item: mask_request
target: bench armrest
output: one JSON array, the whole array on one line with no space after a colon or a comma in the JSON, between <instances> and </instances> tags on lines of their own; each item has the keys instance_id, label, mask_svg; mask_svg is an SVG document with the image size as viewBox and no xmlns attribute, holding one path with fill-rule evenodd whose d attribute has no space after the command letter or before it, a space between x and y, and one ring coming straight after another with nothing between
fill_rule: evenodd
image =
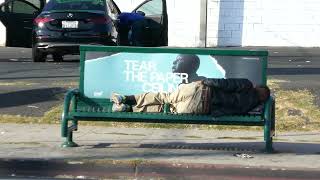
<instances>
[{"instance_id":1,"label":"bench armrest","mask_svg":"<svg viewBox=\"0 0 320 180\"><path fill-rule=\"evenodd\" d=\"M79 95L79 90L77 89L72 89L70 90L65 94L64 103L62 116L62 120L65 120L63 119L68 118L70 109L70 105L72 100L75 96Z\"/></svg>"}]
</instances>

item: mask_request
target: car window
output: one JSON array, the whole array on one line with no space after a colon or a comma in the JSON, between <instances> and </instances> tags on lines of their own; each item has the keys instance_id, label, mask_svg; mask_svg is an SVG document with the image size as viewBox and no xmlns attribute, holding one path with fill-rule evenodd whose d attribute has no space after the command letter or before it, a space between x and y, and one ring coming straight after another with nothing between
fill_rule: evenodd
<instances>
[{"instance_id":1,"label":"car window","mask_svg":"<svg viewBox=\"0 0 320 180\"><path fill-rule=\"evenodd\" d=\"M120 13L120 11L119 13L117 9L114 5L113 2L112 2L109 0L107 2L109 11L111 11L108 13L115 15L119 15Z\"/></svg>"},{"instance_id":2,"label":"car window","mask_svg":"<svg viewBox=\"0 0 320 180\"><path fill-rule=\"evenodd\" d=\"M28 2L29 2L35 6L40 9L41 4L40 0L24 0Z\"/></svg>"},{"instance_id":3,"label":"car window","mask_svg":"<svg viewBox=\"0 0 320 180\"><path fill-rule=\"evenodd\" d=\"M136 10L137 11L135 12L140 11L144 12L146 16L161 15L163 11L163 9L162 0L151 0L153 1L149 1L141 6Z\"/></svg>"},{"instance_id":4,"label":"car window","mask_svg":"<svg viewBox=\"0 0 320 180\"><path fill-rule=\"evenodd\" d=\"M14 13L29 14L33 14L38 11L37 10L36 8L24 2L20 1L13 1L11 5L12 6L11 8L11 12Z\"/></svg>"},{"instance_id":5,"label":"car window","mask_svg":"<svg viewBox=\"0 0 320 180\"><path fill-rule=\"evenodd\" d=\"M50 11L69 10L93 10L104 11L106 10L105 5L105 1L103 0L49 0L49 1L45 6L43 10L44 11Z\"/></svg>"}]
</instances>

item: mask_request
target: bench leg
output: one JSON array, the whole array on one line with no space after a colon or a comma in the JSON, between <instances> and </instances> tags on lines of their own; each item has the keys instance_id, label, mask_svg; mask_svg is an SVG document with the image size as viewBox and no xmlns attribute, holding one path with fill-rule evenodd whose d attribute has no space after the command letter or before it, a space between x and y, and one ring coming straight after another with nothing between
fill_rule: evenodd
<instances>
[{"instance_id":1,"label":"bench leg","mask_svg":"<svg viewBox=\"0 0 320 180\"><path fill-rule=\"evenodd\" d=\"M271 153L274 152L273 145L272 129L271 131L272 127L272 123L271 119L267 119L266 121L265 119L264 132L264 138L266 145L265 144L265 149L267 153Z\"/></svg>"},{"instance_id":2,"label":"bench leg","mask_svg":"<svg viewBox=\"0 0 320 180\"><path fill-rule=\"evenodd\" d=\"M66 127L68 126L68 123L64 124L63 128L66 128L62 130L64 133L62 134L66 134L66 139L64 143L62 143L61 147L65 148L68 147L78 147L78 143L77 145L74 141L73 143L73 131L77 130L78 121L74 120L72 120L72 125L70 127ZM65 133L65 131L66 131L68 132Z\"/></svg>"}]
</instances>

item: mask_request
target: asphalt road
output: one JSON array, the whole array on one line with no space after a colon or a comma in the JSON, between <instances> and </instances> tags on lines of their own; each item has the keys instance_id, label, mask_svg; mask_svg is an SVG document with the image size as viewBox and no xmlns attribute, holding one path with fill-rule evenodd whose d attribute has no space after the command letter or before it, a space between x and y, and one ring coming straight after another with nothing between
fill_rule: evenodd
<instances>
[{"instance_id":1,"label":"asphalt road","mask_svg":"<svg viewBox=\"0 0 320 180\"><path fill-rule=\"evenodd\" d=\"M33 63L31 60L31 49L21 48L0 48L0 114L6 114L32 116L41 116L51 108L61 103L63 99L63 95L67 89L77 87L77 82L79 78L79 56L73 56L65 57L66 61L61 63L55 63L49 56L49 62L43 63ZM288 89L308 89L317 95L316 103L320 104L320 53L319 48L275 48L261 47L258 49L268 49L270 54L268 74L270 78L275 79L286 80L282 83L282 87ZM253 50L258 48L249 48Z\"/></svg>"},{"instance_id":2,"label":"asphalt road","mask_svg":"<svg viewBox=\"0 0 320 180\"><path fill-rule=\"evenodd\" d=\"M188 164L156 163L146 164L125 163L115 164L110 161L110 163L81 163L81 161L46 160L7 160L3 161L0 161L0 178L9 179L53 179L57 178L74 179L138 179L142 180L146 179L178 179L185 180L208 179L231 180L235 179L240 180L317 180L320 175L320 171L306 171L282 169L237 167L220 165L194 164Z\"/></svg>"},{"instance_id":3,"label":"asphalt road","mask_svg":"<svg viewBox=\"0 0 320 180\"><path fill-rule=\"evenodd\" d=\"M76 84L79 78L79 57L75 56L69 57L66 62L58 63L53 62L49 56L49 62L43 63L33 63L31 60L31 49L17 48L0 48L0 100L1 98L0 107L0 114L10 114L14 115L18 114L28 116L42 116L44 112L48 111L51 108L61 103L63 99L63 95L67 89L76 87Z\"/></svg>"}]
</instances>

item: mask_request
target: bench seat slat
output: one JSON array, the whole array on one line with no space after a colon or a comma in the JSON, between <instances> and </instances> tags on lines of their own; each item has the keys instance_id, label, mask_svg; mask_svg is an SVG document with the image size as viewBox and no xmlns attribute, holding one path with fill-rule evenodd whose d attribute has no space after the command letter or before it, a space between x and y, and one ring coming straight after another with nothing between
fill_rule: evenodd
<instances>
[{"instance_id":1,"label":"bench seat slat","mask_svg":"<svg viewBox=\"0 0 320 180\"><path fill-rule=\"evenodd\" d=\"M201 122L205 122L209 124L213 124L216 122L227 122L258 123L262 123L263 121L262 117L257 115L229 116L214 117L207 115L202 115L178 114L180 115L175 114L153 113L143 113L121 112L105 113L83 112L72 112L74 113L70 113L70 116L78 118L98 118L109 119L107 118L114 119L125 119L125 121L131 121L135 120L140 121L138 120L145 122L149 121L158 120L161 122L176 122L176 123L189 121L189 123L195 123L197 124Z\"/></svg>"}]
</instances>

